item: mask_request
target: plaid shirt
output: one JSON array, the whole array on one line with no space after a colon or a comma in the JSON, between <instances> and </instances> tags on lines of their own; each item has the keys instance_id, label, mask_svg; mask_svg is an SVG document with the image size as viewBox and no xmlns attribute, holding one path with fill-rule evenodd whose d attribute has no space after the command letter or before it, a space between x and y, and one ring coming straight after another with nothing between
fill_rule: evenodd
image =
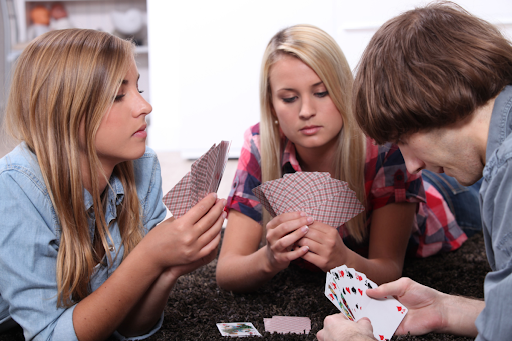
<instances>
[{"instance_id":1,"label":"plaid shirt","mask_svg":"<svg viewBox=\"0 0 512 341\"><path fill-rule=\"evenodd\" d=\"M418 202L419 206L408 248L408 253L421 257L426 257L437 253L450 251L458 248L467 238L456 222L454 217L442 196L433 186L423 182L420 174L411 174L407 172L404 160L400 151L396 145L388 144L381 146L375 145L372 140L368 138L365 165L365 188L366 200L367 228L370 228L373 211L388 204L402 202ZM236 173L226 207L240 212L262 224L262 206L251 190L261 184L261 165L259 123L246 130ZM285 138L281 144L285 146L282 156L282 167L283 173L290 173L302 171L296 157L294 144ZM337 229L348 247L364 256L368 254L368 238L361 243L357 244L343 224Z\"/></svg>"}]
</instances>

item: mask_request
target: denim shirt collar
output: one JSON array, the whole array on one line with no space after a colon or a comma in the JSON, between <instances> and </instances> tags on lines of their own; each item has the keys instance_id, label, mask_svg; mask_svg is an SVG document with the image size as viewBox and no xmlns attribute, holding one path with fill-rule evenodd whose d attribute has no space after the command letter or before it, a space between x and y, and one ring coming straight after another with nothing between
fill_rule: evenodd
<instances>
[{"instance_id":1,"label":"denim shirt collar","mask_svg":"<svg viewBox=\"0 0 512 341\"><path fill-rule=\"evenodd\" d=\"M105 219L107 227L111 221L117 217L117 211L116 207L123 202L124 195L124 189L120 181L116 175L112 175L109 181L109 184L106 189L107 191L107 197L105 215ZM94 213L92 209L93 205L93 199L91 194L84 188L84 203L86 212L89 212L90 217L94 217ZM92 232L94 235L94 223L92 226Z\"/></svg>"},{"instance_id":2,"label":"denim shirt collar","mask_svg":"<svg viewBox=\"0 0 512 341\"><path fill-rule=\"evenodd\" d=\"M486 152L486 164L488 163L495 150L503 143L506 138L512 131L512 119L509 118L512 112L512 86L508 84L496 98L493 109L490 124Z\"/></svg>"}]
</instances>

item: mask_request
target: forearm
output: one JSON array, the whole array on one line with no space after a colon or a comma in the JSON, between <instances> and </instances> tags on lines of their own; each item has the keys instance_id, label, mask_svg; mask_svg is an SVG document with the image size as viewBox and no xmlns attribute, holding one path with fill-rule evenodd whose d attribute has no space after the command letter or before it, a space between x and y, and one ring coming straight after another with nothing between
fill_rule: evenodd
<instances>
[{"instance_id":1,"label":"forearm","mask_svg":"<svg viewBox=\"0 0 512 341\"><path fill-rule=\"evenodd\" d=\"M253 253L248 255L233 255L235 254L223 255L219 259L216 272L217 283L222 289L237 292L248 292L256 290L274 277L281 269L274 269L270 266L266 252L266 245Z\"/></svg>"},{"instance_id":2,"label":"forearm","mask_svg":"<svg viewBox=\"0 0 512 341\"><path fill-rule=\"evenodd\" d=\"M380 258L368 259L350 250L347 251L345 266L354 269L365 274L367 278L373 281L379 285L385 283L393 281L401 277L403 266L403 261L397 261L387 258Z\"/></svg>"},{"instance_id":3,"label":"forearm","mask_svg":"<svg viewBox=\"0 0 512 341\"><path fill-rule=\"evenodd\" d=\"M446 294L442 294L443 296L442 303L439 308L442 309L443 320L443 324L436 332L441 333L452 334L472 337L476 337L478 333L475 323L478 316L485 306L485 302L480 300L472 299L459 296L455 296Z\"/></svg>"},{"instance_id":4,"label":"forearm","mask_svg":"<svg viewBox=\"0 0 512 341\"><path fill-rule=\"evenodd\" d=\"M105 282L96 290L87 297L78 303L73 313L73 323L76 335L81 341L106 339L120 325L130 312L146 293L151 286L163 271L159 267L148 261L143 245L144 239L127 257Z\"/></svg>"},{"instance_id":5,"label":"forearm","mask_svg":"<svg viewBox=\"0 0 512 341\"><path fill-rule=\"evenodd\" d=\"M117 329L119 333L126 337L142 335L150 331L159 319L167 303L169 295L178 278L168 271L162 274L150 287L139 301L129 313Z\"/></svg>"}]
</instances>

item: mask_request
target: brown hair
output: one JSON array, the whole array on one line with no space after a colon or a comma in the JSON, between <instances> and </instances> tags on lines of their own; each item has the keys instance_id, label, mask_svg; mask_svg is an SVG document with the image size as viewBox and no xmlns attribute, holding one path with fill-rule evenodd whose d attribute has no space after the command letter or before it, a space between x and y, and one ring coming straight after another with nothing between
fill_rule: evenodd
<instances>
[{"instance_id":1,"label":"brown hair","mask_svg":"<svg viewBox=\"0 0 512 341\"><path fill-rule=\"evenodd\" d=\"M367 134L381 144L389 141L396 142L413 133L442 127L464 119L497 95L508 84L512 84L512 46L496 27L487 22L472 15L459 6L450 2L438 2L406 12L386 22L376 33L365 50L358 66L354 86L354 108L358 123Z\"/></svg>"},{"instance_id":2,"label":"brown hair","mask_svg":"<svg viewBox=\"0 0 512 341\"><path fill-rule=\"evenodd\" d=\"M350 188L355 191L358 199L365 204L364 169L366 146L366 138L358 126L352 110L352 94L353 76L345 57L339 46L331 36L319 28L311 25L296 25L284 29L275 34L268 44L263 57L260 78L260 130L262 182L273 180L282 177L281 160L281 155L283 148L279 129L274 123L273 108L269 78L270 70L273 64L285 56L291 56L300 60L307 65L315 72L325 85L330 97L343 119L343 127L338 138L336 156L333 161L336 171L335 177L348 183ZM361 241L366 233L365 214L360 214L348 222L346 226L350 233L356 240ZM264 211L263 227L269 219L268 214Z\"/></svg>"},{"instance_id":3,"label":"brown hair","mask_svg":"<svg viewBox=\"0 0 512 341\"><path fill-rule=\"evenodd\" d=\"M94 236L104 248L106 256L110 257L108 241L111 237L105 220L104 209L107 187L102 194L95 185L103 175L98 170L102 169L95 149L95 136L104 115L109 111L117 92L133 58L133 44L107 33L92 30L70 29L49 32L33 40L20 55L15 69L6 111L7 128L14 137L25 142L36 157L60 225L60 241L57 262L58 306L69 306L87 296L89 292L89 281L95 265L99 260L93 248L83 196L84 190L80 160L81 151L86 155L90 174L96 230ZM118 164L114 169L114 173L122 183L124 190L124 201L118 208L117 219L123 244L125 258L142 238L142 229L139 204L134 181L133 163L129 161ZM81 140L80 127L85 127Z\"/></svg>"}]
</instances>

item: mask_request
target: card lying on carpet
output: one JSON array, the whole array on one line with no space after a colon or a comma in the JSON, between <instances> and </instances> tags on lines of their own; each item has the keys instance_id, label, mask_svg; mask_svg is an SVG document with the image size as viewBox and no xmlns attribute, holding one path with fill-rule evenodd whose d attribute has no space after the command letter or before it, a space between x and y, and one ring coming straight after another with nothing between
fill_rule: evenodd
<instances>
[{"instance_id":1,"label":"card lying on carpet","mask_svg":"<svg viewBox=\"0 0 512 341\"><path fill-rule=\"evenodd\" d=\"M286 212L303 211L315 219L331 226L336 227L340 226L364 210L364 206L359 202L354 191L350 189L347 183L339 180L333 179L328 172L297 172L290 174L285 174L282 178L266 182L253 189L253 192L268 212L274 217Z\"/></svg>"},{"instance_id":2,"label":"card lying on carpet","mask_svg":"<svg viewBox=\"0 0 512 341\"><path fill-rule=\"evenodd\" d=\"M246 322L237 322L233 323L217 323L217 326L220 332L223 336L236 336L240 337L247 336L261 336L261 335L252 323Z\"/></svg>"},{"instance_id":3,"label":"card lying on carpet","mask_svg":"<svg viewBox=\"0 0 512 341\"><path fill-rule=\"evenodd\" d=\"M311 327L311 322L310 318L306 317L279 316L278 316L274 316L271 318L264 318L265 331L273 333L274 332L285 334L287 333L304 334L309 334Z\"/></svg>"},{"instance_id":4,"label":"card lying on carpet","mask_svg":"<svg viewBox=\"0 0 512 341\"><path fill-rule=\"evenodd\" d=\"M163 201L175 218L179 218L210 193L217 191L223 175L228 158L230 142L226 141L222 141L219 145L213 145L210 150L203 155L191 165L191 169L176 186L163 197Z\"/></svg>"},{"instance_id":5,"label":"card lying on carpet","mask_svg":"<svg viewBox=\"0 0 512 341\"><path fill-rule=\"evenodd\" d=\"M353 321L357 321L364 316L372 322L374 336L378 340L390 340L396 330L408 311L401 303L392 297L387 297L382 300L373 299L366 295L366 290L378 287L375 283L368 279L365 274L356 271L352 268L348 268L344 265L330 270L326 275L325 295L347 318Z\"/></svg>"}]
</instances>

